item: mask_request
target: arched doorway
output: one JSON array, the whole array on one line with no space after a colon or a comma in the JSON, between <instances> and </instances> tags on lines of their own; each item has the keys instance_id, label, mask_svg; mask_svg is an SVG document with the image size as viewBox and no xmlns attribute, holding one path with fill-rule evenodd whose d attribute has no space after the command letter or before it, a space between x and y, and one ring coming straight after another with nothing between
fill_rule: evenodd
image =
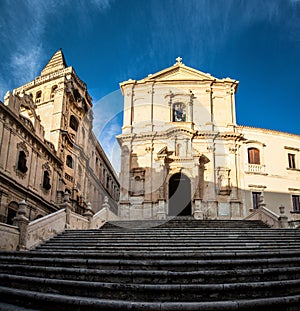
<instances>
[{"instance_id":1,"label":"arched doorway","mask_svg":"<svg viewBox=\"0 0 300 311\"><path fill-rule=\"evenodd\" d=\"M169 205L168 203L169 209L169 216L191 216L191 183L189 178L185 175L181 173L177 173L170 177L169 184Z\"/></svg>"}]
</instances>

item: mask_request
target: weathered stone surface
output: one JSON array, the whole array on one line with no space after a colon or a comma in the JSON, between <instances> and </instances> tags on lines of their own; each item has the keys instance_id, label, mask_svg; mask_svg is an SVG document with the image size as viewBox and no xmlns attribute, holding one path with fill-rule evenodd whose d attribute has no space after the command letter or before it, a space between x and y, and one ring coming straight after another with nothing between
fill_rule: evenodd
<instances>
[{"instance_id":1,"label":"weathered stone surface","mask_svg":"<svg viewBox=\"0 0 300 311\"><path fill-rule=\"evenodd\" d=\"M21 307L46 310L57 308L61 310L270 310L299 310L300 268L300 230L271 229L258 221L249 222L233 221L201 221L175 218L166 224L161 221L141 222L123 222L117 221L105 224L100 230L68 230L33 251L27 252L0 252L0 302Z\"/></svg>"}]
</instances>

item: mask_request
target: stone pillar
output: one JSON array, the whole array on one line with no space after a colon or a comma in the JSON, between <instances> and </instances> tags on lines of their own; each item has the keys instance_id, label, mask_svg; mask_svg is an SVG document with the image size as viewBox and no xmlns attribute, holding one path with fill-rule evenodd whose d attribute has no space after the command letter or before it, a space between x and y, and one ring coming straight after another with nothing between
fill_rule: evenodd
<instances>
[{"instance_id":1,"label":"stone pillar","mask_svg":"<svg viewBox=\"0 0 300 311\"><path fill-rule=\"evenodd\" d=\"M262 193L259 198L259 201L258 208L265 208L266 206L264 199L264 195Z\"/></svg>"},{"instance_id":2,"label":"stone pillar","mask_svg":"<svg viewBox=\"0 0 300 311\"><path fill-rule=\"evenodd\" d=\"M88 219L89 223L89 228L92 228L92 224L93 216L94 214L92 210L91 203L89 202L88 201L86 210L83 215L84 216Z\"/></svg>"},{"instance_id":3,"label":"stone pillar","mask_svg":"<svg viewBox=\"0 0 300 311\"><path fill-rule=\"evenodd\" d=\"M203 211L201 209L201 200L199 199L195 199L195 206L193 216L194 218L200 220L198 219L202 219L204 218Z\"/></svg>"},{"instance_id":4,"label":"stone pillar","mask_svg":"<svg viewBox=\"0 0 300 311\"><path fill-rule=\"evenodd\" d=\"M70 196L69 192L66 191L64 194L64 199L63 197L64 202L63 205L66 211L66 221L65 228L68 229L70 228L71 220L71 213L72 209L71 205L69 201L70 200Z\"/></svg>"},{"instance_id":5,"label":"stone pillar","mask_svg":"<svg viewBox=\"0 0 300 311\"><path fill-rule=\"evenodd\" d=\"M161 198L158 202L158 206L157 219L162 220L166 219L166 213L165 200L161 200Z\"/></svg>"},{"instance_id":6,"label":"stone pillar","mask_svg":"<svg viewBox=\"0 0 300 311\"><path fill-rule=\"evenodd\" d=\"M19 233L20 231L19 239L19 243L17 249L18 250L27 250L26 244L27 240L27 230L29 222L29 220L26 216L27 206L27 204L25 200L21 200L23 201L19 202L19 206L16 217L13 219L13 223L14 225L19 227Z\"/></svg>"},{"instance_id":7,"label":"stone pillar","mask_svg":"<svg viewBox=\"0 0 300 311\"><path fill-rule=\"evenodd\" d=\"M159 192L158 209L157 214L157 219L162 220L166 219L166 211L165 196L165 192L164 185L162 185L161 187L160 185Z\"/></svg>"},{"instance_id":8,"label":"stone pillar","mask_svg":"<svg viewBox=\"0 0 300 311\"><path fill-rule=\"evenodd\" d=\"M288 218L285 214L285 207L282 205L279 207L280 215L278 219L279 221L279 227L283 229L289 228L288 227Z\"/></svg>"},{"instance_id":9,"label":"stone pillar","mask_svg":"<svg viewBox=\"0 0 300 311\"><path fill-rule=\"evenodd\" d=\"M109 215L109 211L110 207L108 202L108 198L106 195L104 198L104 203L102 205L102 209L105 208L106 210L106 222L108 219Z\"/></svg>"}]
</instances>

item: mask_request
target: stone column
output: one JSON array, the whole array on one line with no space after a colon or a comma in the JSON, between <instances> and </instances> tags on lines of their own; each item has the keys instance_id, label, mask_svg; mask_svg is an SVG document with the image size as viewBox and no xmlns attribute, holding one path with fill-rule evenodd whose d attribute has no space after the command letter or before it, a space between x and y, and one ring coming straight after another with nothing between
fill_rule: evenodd
<instances>
[{"instance_id":1,"label":"stone column","mask_svg":"<svg viewBox=\"0 0 300 311\"><path fill-rule=\"evenodd\" d=\"M21 200L23 201L19 202L19 207L17 212L17 216L13 219L13 223L14 225L19 227L19 233L20 231L19 239L19 243L17 249L18 250L27 250L26 244L27 240L27 230L29 222L29 220L26 216L27 206L27 204L25 200Z\"/></svg>"}]
</instances>

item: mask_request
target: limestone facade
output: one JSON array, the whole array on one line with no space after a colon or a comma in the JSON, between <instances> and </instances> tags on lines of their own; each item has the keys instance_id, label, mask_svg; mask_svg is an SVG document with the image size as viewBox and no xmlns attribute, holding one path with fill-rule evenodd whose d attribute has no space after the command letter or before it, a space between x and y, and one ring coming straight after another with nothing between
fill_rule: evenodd
<instances>
[{"instance_id":1,"label":"limestone facade","mask_svg":"<svg viewBox=\"0 0 300 311\"><path fill-rule=\"evenodd\" d=\"M33 211L29 219L31 220L56 210L61 202L64 191L70 191L73 210L81 214L85 213L87 202L91 203L94 212L99 211L106 195L110 204L116 211L119 194L119 185L118 178L114 170L92 130L93 113L92 108L92 99L88 93L86 84L78 77L74 69L66 64L63 53L59 49L46 65L39 76L32 81L6 94L4 104L0 104L1 121L0 137L1 141L0 180L1 208L0 213L2 222L12 218L10 209L16 210L19 200L26 198ZM18 169L18 162L23 161L26 168ZM45 178L49 184L43 183Z\"/></svg>"},{"instance_id":2,"label":"limestone facade","mask_svg":"<svg viewBox=\"0 0 300 311\"><path fill-rule=\"evenodd\" d=\"M164 218L175 215L192 215L196 218L225 219L242 219L249 215L257 206L259 194L265 194L266 207L278 214L279 204L285 204L290 219L297 218L299 211L300 181L300 136L278 132L240 126L236 125L235 96L239 82L230 78L218 79L210 75L184 65L179 57L177 61L173 66L140 80L129 80L120 84L124 99L124 115L122 133L117 137L122 151L120 182L120 216L127 218Z\"/></svg>"}]
</instances>

